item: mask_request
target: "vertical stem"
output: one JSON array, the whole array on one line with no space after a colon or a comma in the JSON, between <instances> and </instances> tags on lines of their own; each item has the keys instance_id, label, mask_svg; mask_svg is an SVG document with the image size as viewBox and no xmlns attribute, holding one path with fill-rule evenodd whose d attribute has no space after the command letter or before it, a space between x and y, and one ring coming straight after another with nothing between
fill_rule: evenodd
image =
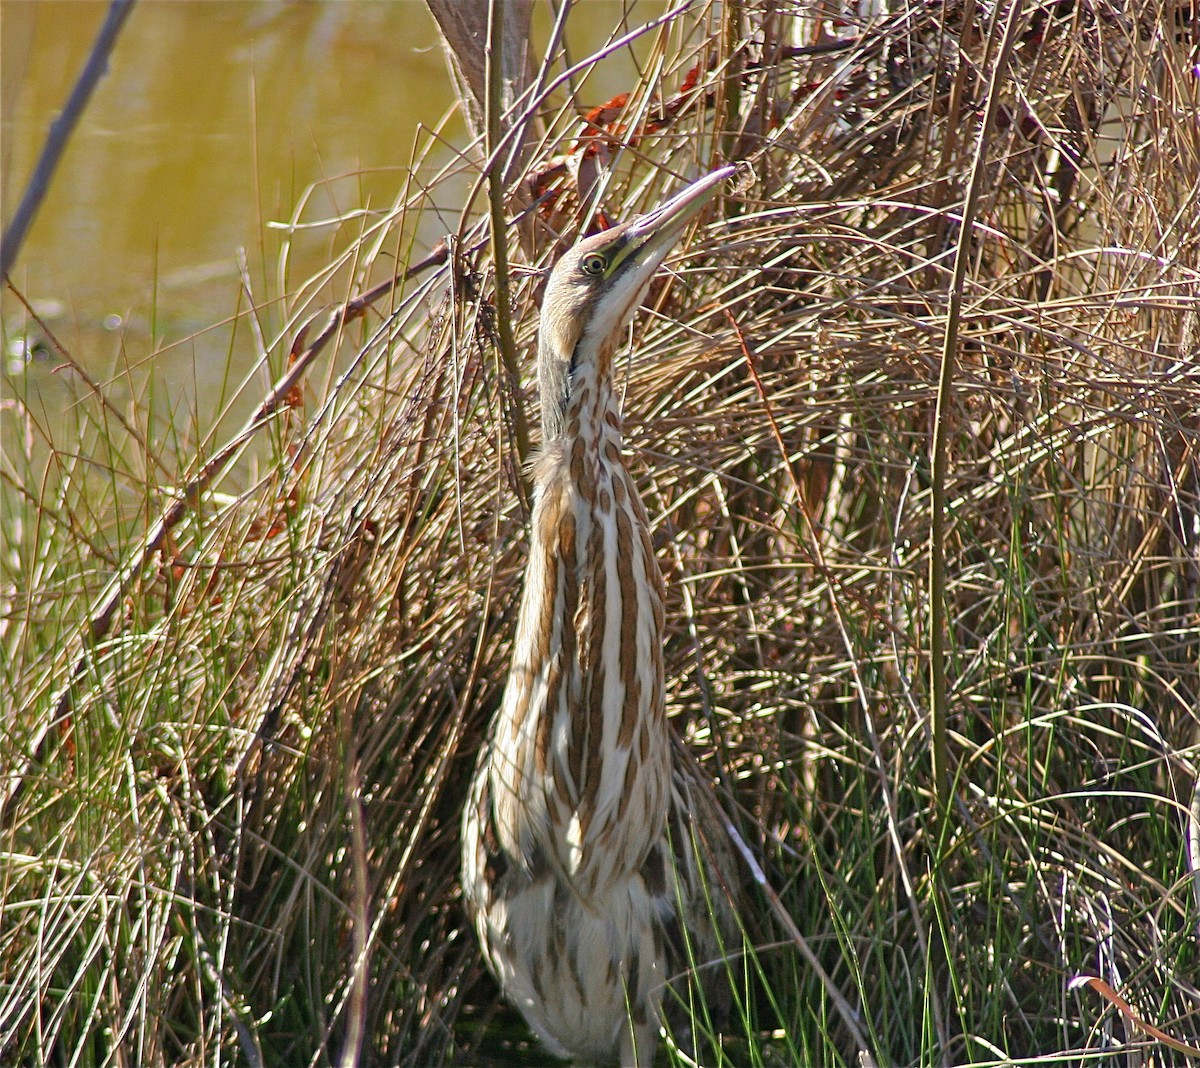
<instances>
[{"instance_id":1,"label":"vertical stem","mask_svg":"<svg viewBox=\"0 0 1200 1068\"><path fill-rule=\"evenodd\" d=\"M742 131L736 126L741 112L741 75L744 64L744 52L741 48L743 20L742 0L728 0L722 7L722 18L724 37L719 58L721 63L734 65L733 77L721 80L718 96L719 101L718 122L714 132L724 161L734 161ZM773 49L778 43L768 37Z\"/></svg>"},{"instance_id":2,"label":"vertical stem","mask_svg":"<svg viewBox=\"0 0 1200 1068\"><path fill-rule=\"evenodd\" d=\"M501 359L507 381L500 394L505 397L518 455L518 467L523 467L530 451L527 425L519 396L520 379L512 324L507 245L507 221L505 215L505 169L499 148L501 141L503 66L504 0L490 0L487 63L486 128L489 200L497 327Z\"/></svg>"},{"instance_id":3,"label":"vertical stem","mask_svg":"<svg viewBox=\"0 0 1200 1068\"><path fill-rule=\"evenodd\" d=\"M946 663L948 652L946 586L946 485L949 466L950 427L965 277L972 248L972 231L986 172L985 160L999 105L1000 87L1008 67L1024 0L1012 0L998 55L992 69L983 116L962 213L950 287L938 385L932 445L932 501L929 584L931 608L930 661L932 772L938 823L944 829L951 805L951 781L948 730L948 691Z\"/></svg>"}]
</instances>

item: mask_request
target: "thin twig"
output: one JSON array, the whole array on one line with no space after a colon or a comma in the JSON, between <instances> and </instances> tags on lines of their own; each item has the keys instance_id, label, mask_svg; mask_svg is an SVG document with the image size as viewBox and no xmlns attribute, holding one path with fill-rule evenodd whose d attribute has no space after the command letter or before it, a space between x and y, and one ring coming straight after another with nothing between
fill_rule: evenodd
<instances>
[{"instance_id":1,"label":"thin twig","mask_svg":"<svg viewBox=\"0 0 1200 1068\"><path fill-rule=\"evenodd\" d=\"M502 0L491 0L489 14L489 46L487 60L486 124L488 163L487 173L495 292L495 306L500 355L507 381L500 394L505 398L517 449L519 469L523 469L530 450L528 427L519 394L520 375L513 331L507 244L507 223L505 215L505 185L501 154L497 149L501 139L501 119L503 112L501 96L503 81L502 57L504 24ZM525 496L525 484L518 478L521 495Z\"/></svg>"},{"instance_id":2,"label":"thin twig","mask_svg":"<svg viewBox=\"0 0 1200 1068\"><path fill-rule=\"evenodd\" d=\"M367 869L368 861L359 758L354 749L356 744L348 731L343 743L346 747L347 774L346 801L350 822L350 855L353 878L352 926L353 954L347 986L346 1035L339 1062L340 1068L356 1068L360 1062L367 1026L367 994L370 981L370 900Z\"/></svg>"},{"instance_id":3,"label":"thin twig","mask_svg":"<svg viewBox=\"0 0 1200 1068\"><path fill-rule=\"evenodd\" d=\"M121 30L136 0L112 0L108 13L93 45L87 61L62 111L51 123L41 155L14 215L0 240L0 278L7 277L16 260L30 226L47 192L63 152L96 86L107 71L109 59Z\"/></svg>"},{"instance_id":4,"label":"thin twig","mask_svg":"<svg viewBox=\"0 0 1200 1068\"><path fill-rule=\"evenodd\" d=\"M1196 774L1193 783L1188 823L1187 844L1188 869L1191 876L1193 894L1198 914L1200 911L1200 774ZM1197 934L1200 935L1200 925L1197 925Z\"/></svg>"},{"instance_id":5,"label":"thin twig","mask_svg":"<svg viewBox=\"0 0 1200 1068\"><path fill-rule=\"evenodd\" d=\"M967 268L973 244L975 218L986 175L986 157L1000 102L1000 86L1006 74L1023 8L1023 0L1012 0L999 52L992 70L984 113L963 208L948 297L948 307L944 334L931 448L932 460L929 591L931 616L930 629L930 719L933 780L937 820L943 828L950 815L951 801L948 731L948 695L946 660L948 654L946 573L947 483L949 465L950 405L953 397L961 316Z\"/></svg>"}]
</instances>

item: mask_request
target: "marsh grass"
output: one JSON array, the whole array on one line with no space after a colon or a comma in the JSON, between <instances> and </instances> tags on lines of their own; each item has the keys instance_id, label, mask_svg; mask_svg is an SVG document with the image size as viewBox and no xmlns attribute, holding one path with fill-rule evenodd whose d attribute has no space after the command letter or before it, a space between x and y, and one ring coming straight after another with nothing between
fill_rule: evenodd
<instances>
[{"instance_id":1,"label":"marsh grass","mask_svg":"<svg viewBox=\"0 0 1200 1068\"><path fill-rule=\"evenodd\" d=\"M1195 781L1200 749L1200 344L1196 39L1182 6L1027 6L982 161L987 176L967 241L956 373L943 400L948 797L939 817L931 740L929 543L935 497L930 453L952 262L998 32L987 9L911 6L861 26L846 15L836 52L787 52L817 40L808 9L701 5L661 31L627 113L647 115L700 63L700 87L666 126L615 151L607 203L622 214L653 204L722 153L753 160L755 179L705 218L638 318L624 375L627 448L650 513L669 589L668 679L674 717L828 981L807 965L781 917L757 896L746 917L746 947L729 947L734 1011L709 1064L1125 1064L1142 1035L1072 976L1097 975L1177 1039L1200 1043ZM457 881L459 812L481 735L502 694L520 579L524 524L506 378L498 361L482 200L470 206L455 262L416 276L339 335L329 367L252 436L252 450L202 494L153 559L127 585L112 625L88 637L95 597L162 508L218 444L189 431L172 443L149 408L80 389L68 438L49 440L31 409L12 404L5 458L3 681L13 700L3 736L7 804L0 848L0 1061L29 1064L540 1064L519 1018L499 1002L463 918ZM473 173L464 158L437 174L432 165L313 282L297 287L258 324L277 372L305 318L418 260L413 224ZM528 214L509 238L517 347L532 352L540 269L556 255L549 227ZM566 150L580 128L561 89L547 99L529 151L534 163ZM554 220L571 235L570 188ZM712 1033L711 1014L696 1006L694 1031ZM515 401L533 412L530 376ZM24 757L49 724L41 759ZM830 986L855 1010L849 1027Z\"/></svg>"}]
</instances>

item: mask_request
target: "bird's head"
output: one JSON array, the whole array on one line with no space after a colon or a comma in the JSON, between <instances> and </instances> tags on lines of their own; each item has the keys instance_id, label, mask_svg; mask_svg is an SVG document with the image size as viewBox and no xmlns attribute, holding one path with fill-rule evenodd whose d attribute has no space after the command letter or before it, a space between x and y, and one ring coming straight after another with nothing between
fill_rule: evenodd
<instances>
[{"instance_id":1,"label":"bird's head","mask_svg":"<svg viewBox=\"0 0 1200 1068\"><path fill-rule=\"evenodd\" d=\"M644 297L652 277L696 213L737 169L727 165L693 182L656 209L579 242L559 259L550 275L542 303L539 343L539 370L543 424L547 442L560 433L575 373L590 364L597 373L607 375L609 358Z\"/></svg>"}]
</instances>

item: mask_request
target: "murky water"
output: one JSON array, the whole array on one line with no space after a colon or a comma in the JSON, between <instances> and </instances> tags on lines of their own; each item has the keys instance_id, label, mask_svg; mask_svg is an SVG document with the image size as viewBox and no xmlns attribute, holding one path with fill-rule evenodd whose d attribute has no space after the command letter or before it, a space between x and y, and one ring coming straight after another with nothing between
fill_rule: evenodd
<instances>
[{"instance_id":1,"label":"murky water","mask_svg":"<svg viewBox=\"0 0 1200 1068\"><path fill-rule=\"evenodd\" d=\"M315 272L357 233L357 222L287 232L276 224L327 219L363 208L387 209L403 191L413 151L440 122L447 145L432 151L445 162L466 139L454 102L434 24L423 3L412 0L141 0L126 25L110 66L68 148L11 278L76 361L138 405L149 367L166 384L165 408L207 424L233 380L255 359L256 342L251 329L226 325L251 300L268 302ZM0 0L3 217L8 220L39 152L49 123L64 103L108 8L97 0ZM11 292L2 294L4 394L17 390L51 421L74 394L62 382L61 362ZM568 36L575 59L598 47L617 27L650 18L664 6L588 0L572 12ZM605 61L607 75L588 85L595 104L626 87L632 68L627 56ZM538 8L540 39L547 37L549 5ZM417 235L419 248L442 235L432 219L429 233ZM286 279L280 276L280 252L289 241Z\"/></svg>"},{"instance_id":2,"label":"murky water","mask_svg":"<svg viewBox=\"0 0 1200 1068\"><path fill-rule=\"evenodd\" d=\"M337 228L285 234L271 223L328 217L359 207L387 207L399 194L419 125L435 125L453 104L434 27L422 3L207 2L173 3L150 0L137 4L118 43L112 65L75 134L12 277L79 362L102 378L154 356L170 377L204 380L222 372L231 337L220 329L182 340L230 317L241 303L278 293L279 249L290 238L289 280L301 281L330 256ZM65 100L107 10L101 2L3 3L3 184L6 219L39 152L47 125ZM3 295L7 372L41 378L37 357L23 368L24 313L11 293ZM253 341L247 330L233 343L234 357L250 358Z\"/></svg>"}]
</instances>

